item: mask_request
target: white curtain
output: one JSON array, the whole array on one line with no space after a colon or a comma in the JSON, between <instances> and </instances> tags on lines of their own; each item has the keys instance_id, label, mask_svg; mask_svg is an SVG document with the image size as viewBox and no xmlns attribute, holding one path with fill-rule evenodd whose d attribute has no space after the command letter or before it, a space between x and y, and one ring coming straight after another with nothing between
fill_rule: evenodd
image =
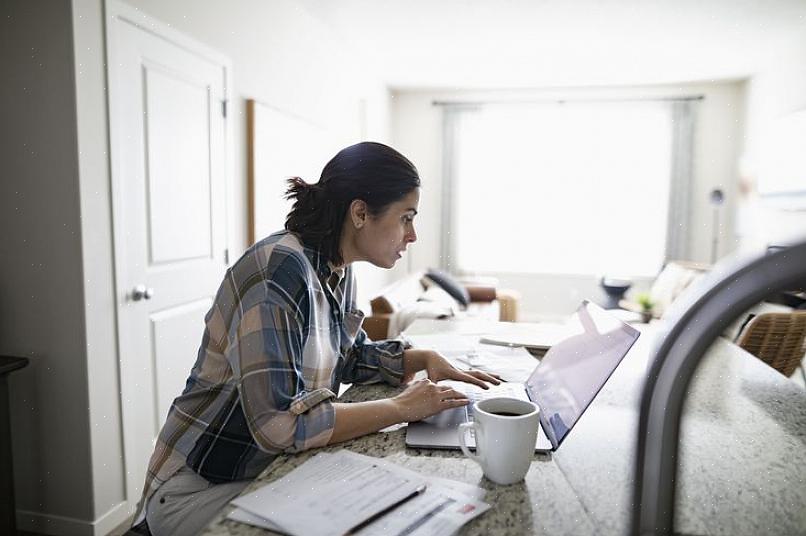
<instances>
[{"instance_id":1,"label":"white curtain","mask_svg":"<svg viewBox=\"0 0 806 536\"><path fill-rule=\"evenodd\" d=\"M671 102L673 138L671 184L669 200L669 214L666 241L666 260L680 260L688 258L688 247L690 239L688 235L691 191L694 113L693 101L687 100Z\"/></svg>"}]
</instances>

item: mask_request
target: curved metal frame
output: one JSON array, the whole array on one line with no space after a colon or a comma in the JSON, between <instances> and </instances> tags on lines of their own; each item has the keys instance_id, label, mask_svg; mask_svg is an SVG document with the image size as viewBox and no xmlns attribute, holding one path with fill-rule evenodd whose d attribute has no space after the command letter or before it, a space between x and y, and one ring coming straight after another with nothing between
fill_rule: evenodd
<instances>
[{"instance_id":1,"label":"curved metal frame","mask_svg":"<svg viewBox=\"0 0 806 536\"><path fill-rule=\"evenodd\" d=\"M680 297L666 314L659 340L644 389L641 402L633 508L632 533L636 535L671 534L674 514L675 484L681 411L689 383L702 357L717 337L740 315L771 294L801 286L806 282L806 237L793 246L771 254L718 265L707 279Z\"/></svg>"}]
</instances>

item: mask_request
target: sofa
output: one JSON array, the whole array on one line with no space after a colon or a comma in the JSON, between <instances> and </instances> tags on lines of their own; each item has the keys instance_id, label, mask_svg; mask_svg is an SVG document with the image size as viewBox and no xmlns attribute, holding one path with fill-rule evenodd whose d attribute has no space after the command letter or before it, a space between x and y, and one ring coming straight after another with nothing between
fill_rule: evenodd
<instances>
[{"instance_id":1,"label":"sofa","mask_svg":"<svg viewBox=\"0 0 806 536\"><path fill-rule=\"evenodd\" d=\"M447 320L455 318L476 318L488 320L513 322L517 321L518 295L515 291L498 289L493 280L457 279L436 270L414 272L384 288L370 301L371 314L365 317L363 327L370 339L377 340L392 338L398 335L415 320L419 318L442 319Z\"/></svg>"},{"instance_id":2,"label":"sofa","mask_svg":"<svg viewBox=\"0 0 806 536\"><path fill-rule=\"evenodd\" d=\"M685 261L674 260L667 262L650 287L648 296L652 304L651 311L645 311L641 305L635 301L626 299L619 302L619 307L638 313L644 313L651 318L661 318L674 300L687 288L696 282L710 270L710 265Z\"/></svg>"},{"instance_id":3,"label":"sofa","mask_svg":"<svg viewBox=\"0 0 806 536\"><path fill-rule=\"evenodd\" d=\"M794 312L792 306L766 301L756 304L735 319L722 334L724 338L743 348L788 377L792 377L804 355L804 316ZM689 287L693 285L709 271L709 265L683 261L670 261L664 267L652 284L648 294L653 305L651 311L644 311L638 302L627 300L620 300L619 306L630 311L644 315L644 321L661 318L675 300ZM806 378L802 370L798 373Z\"/></svg>"}]
</instances>

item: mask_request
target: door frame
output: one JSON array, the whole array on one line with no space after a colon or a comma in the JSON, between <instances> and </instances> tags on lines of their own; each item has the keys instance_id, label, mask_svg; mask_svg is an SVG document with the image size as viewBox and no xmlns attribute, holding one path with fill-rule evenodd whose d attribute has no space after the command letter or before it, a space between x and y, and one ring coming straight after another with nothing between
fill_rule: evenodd
<instances>
[{"instance_id":1,"label":"door frame","mask_svg":"<svg viewBox=\"0 0 806 536\"><path fill-rule=\"evenodd\" d=\"M230 119L233 99L232 62L228 57L120 0L104 0L105 19L107 101L111 203L111 210L115 298L114 309L116 336L121 427L124 461L124 493L128 515L133 514L140 498L146 474L129 474L129 463L137 454L132 439L132 414L137 411L133 404L127 404L124 394L128 389L121 359L124 354L120 334L122 329L120 309L126 305L129 289L123 276L124 270L119 261L126 258L126 242L123 232L122 210L125 205L122 194L119 147L121 128L115 112L119 97L116 93L112 67L116 65L115 34L117 24L130 24L191 53L200 56L224 68L223 104L225 108L223 142L224 174L224 248L229 249L230 182L233 177L233 125Z\"/></svg>"}]
</instances>

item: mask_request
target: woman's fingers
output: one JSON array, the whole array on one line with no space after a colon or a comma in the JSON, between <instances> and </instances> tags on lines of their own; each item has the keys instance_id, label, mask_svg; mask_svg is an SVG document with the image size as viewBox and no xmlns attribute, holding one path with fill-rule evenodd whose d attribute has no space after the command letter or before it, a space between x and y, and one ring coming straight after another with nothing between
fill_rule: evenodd
<instances>
[{"instance_id":1,"label":"woman's fingers","mask_svg":"<svg viewBox=\"0 0 806 536\"><path fill-rule=\"evenodd\" d=\"M467 395L459 391L453 389L449 387L439 386L441 389L440 395L443 400L460 399L467 400Z\"/></svg>"},{"instance_id":2,"label":"woman's fingers","mask_svg":"<svg viewBox=\"0 0 806 536\"><path fill-rule=\"evenodd\" d=\"M502 380L497 374L484 372L479 370L470 370L466 373L480 379L496 385L500 384Z\"/></svg>"},{"instance_id":3,"label":"woman's fingers","mask_svg":"<svg viewBox=\"0 0 806 536\"><path fill-rule=\"evenodd\" d=\"M470 371L468 372L461 372L457 379L464 382L473 384L478 386L484 389L490 389L486 382L478 378L470 372L480 372L478 371Z\"/></svg>"}]
</instances>

